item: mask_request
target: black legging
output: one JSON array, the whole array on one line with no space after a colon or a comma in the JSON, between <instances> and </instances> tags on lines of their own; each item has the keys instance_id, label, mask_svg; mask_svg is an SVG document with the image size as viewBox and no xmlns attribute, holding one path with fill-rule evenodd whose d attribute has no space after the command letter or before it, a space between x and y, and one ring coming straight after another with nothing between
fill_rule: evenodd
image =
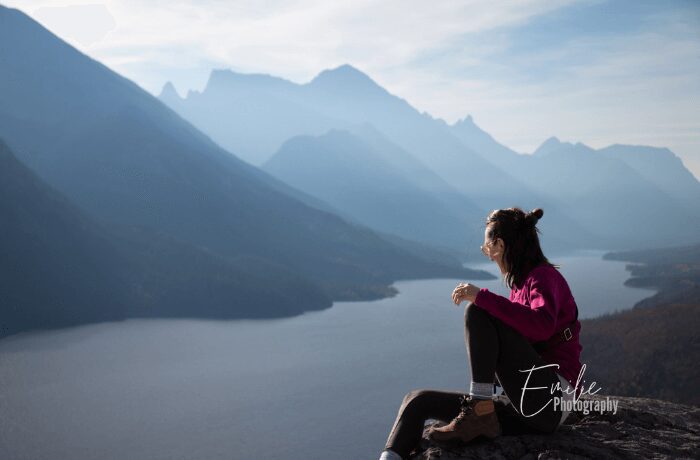
<instances>
[{"instance_id":1,"label":"black legging","mask_svg":"<svg viewBox=\"0 0 700 460\"><path fill-rule=\"evenodd\" d=\"M509 404L496 404L496 411L504 434L541 433L552 433L557 427L562 415L561 409L554 411L552 402L535 416L525 417L519 413L522 400L523 413L529 415L536 412L555 397L562 397L562 392L557 389L553 394L549 389L560 380L553 367L532 371L526 388L546 387L540 390L530 390L522 397L522 392L528 373L519 371L547 365L532 346L520 333L474 304L469 302L465 310L465 338L473 381L481 383L494 382L495 376L514 407ZM450 422L460 412L460 397L467 393L422 389L409 392L403 400L385 446L407 459L422 437L425 420L430 419Z\"/></svg>"}]
</instances>

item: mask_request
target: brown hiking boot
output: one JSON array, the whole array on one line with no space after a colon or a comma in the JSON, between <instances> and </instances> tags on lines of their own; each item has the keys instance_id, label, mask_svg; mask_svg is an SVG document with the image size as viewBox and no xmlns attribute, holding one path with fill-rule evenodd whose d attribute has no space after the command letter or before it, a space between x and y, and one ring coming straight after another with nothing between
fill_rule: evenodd
<instances>
[{"instance_id":1,"label":"brown hiking boot","mask_svg":"<svg viewBox=\"0 0 700 460\"><path fill-rule=\"evenodd\" d=\"M439 427L432 427L428 433L429 440L440 442L458 439L464 442L468 442L479 436L483 436L489 438L494 438L501 435L501 426L496 414L493 400L487 400L471 399L468 395L462 396L460 413L447 425Z\"/></svg>"}]
</instances>

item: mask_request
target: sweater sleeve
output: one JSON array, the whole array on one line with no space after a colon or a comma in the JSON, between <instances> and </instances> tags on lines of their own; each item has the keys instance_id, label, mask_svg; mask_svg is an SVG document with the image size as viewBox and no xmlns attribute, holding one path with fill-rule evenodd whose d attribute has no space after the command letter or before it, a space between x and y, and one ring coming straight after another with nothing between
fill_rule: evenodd
<instances>
[{"instance_id":1,"label":"sweater sleeve","mask_svg":"<svg viewBox=\"0 0 700 460\"><path fill-rule=\"evenodd\" d=\"M529 339L536 342L548 339L556 332L556 321L558 314L558 307L554 297L556 287L552 279L540 276L532 279L529 291L530 305L514 302L485 288L481 288L477 294L474 303L478 306L516 330Z\"/></svg>"}]
</instances>

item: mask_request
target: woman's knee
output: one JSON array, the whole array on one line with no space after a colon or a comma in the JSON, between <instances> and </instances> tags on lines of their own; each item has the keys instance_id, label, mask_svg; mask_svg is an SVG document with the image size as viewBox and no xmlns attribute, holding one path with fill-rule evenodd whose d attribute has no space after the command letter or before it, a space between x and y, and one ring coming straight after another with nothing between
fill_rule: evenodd
<instances>
[{"instance_id":1,"label":"woman's knee","mask_svg":"<svg viewBox=\"0 0 700 460\"><path fill-rule=\"evenodd\" d=\"M417 390L412 390L410 391L404 396L402 404L406 405L415 401L416 400L420 400L425 398L426 396L427 390L421 389Z\"/></svg>"},{"instance_id":2,"label":"woman's knee","mask_svg":"<svg viewBox=\"0 0 700 460\"><path fill-rule=\"evenodd\" d=\"M464 315L465 319L465 325L469 328L470 326L474 326L489 320L489 314L484 310L472 302L465 307L465 311Z\"/></svg>"},{"instance_id":3,"label":"woman's knee","mask_svg":"<svg viewBox=\"0 0 700 460\"><path fill-rule=\"evenodd\" d=\"M431 396L432 390L420 389L409 391L404 397L402 403L402 407L404 411L417 412L422 412L428 409L434 403Z\"/></svg>"}]
</instances>

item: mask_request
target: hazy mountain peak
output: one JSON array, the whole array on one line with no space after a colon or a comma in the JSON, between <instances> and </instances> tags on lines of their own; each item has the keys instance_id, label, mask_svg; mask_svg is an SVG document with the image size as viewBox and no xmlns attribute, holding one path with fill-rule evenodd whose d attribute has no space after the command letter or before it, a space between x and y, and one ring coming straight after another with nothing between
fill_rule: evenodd
<instances>
[{"instance_id":1,"label":"hazy mountain peak","mask_svg":"<svg viewBox=\"0 0 700 460\"><path fill-rule=\"evenodd\" d=\"M551 136L544 141L538 149L538 150L543 148L546 147L558 146L562 144L561 140L557 137L555 136Z\"/></svg>"},{"instance_id":2,"label":"hazy mountain peak","mask_svg":"<svg viewBox=\"0 0 700 460\"><path fill-rule=\"evenodd\" d=\"M490 138L491 136L478 126L474 121L472 115L468 115L464 118L459 120L450 126L453 131L460 131L466 133L482 135L486 134Z\"/></svg>"},{"instance_id":3,"label":"hazy mountain peak","mask_svg":"<svg viewBox=\"0 0 700 460\"><path fill-rule=\"evenodd\" d=\"M295 84L285 79L267 74L259 73L246 73L236 72L230 69L212 69L204 91L205 93L212 91L254 87L258 88L271 87L285 87Z\"/></svg>"},{"instance_id":4,"label":"hazy mountain peak","mask_svg":"<svg viewBox=\"0 0 700 460\"><path fill-rule=\"evenodd\" d=\"M623 152L633 152L638 154L657 155L672 157L676 157L678 156L667 147L658 147L642 145L624 144L615 143L608 146L600 151L607 151L609 150Z\"/></svg>"},{"instance_id":5,"label":"hazy mountain peak","mask_svg":"<svg viewBox=\"0 0 700 460\"><path fill-rule=\"evenodd\" d=\"M452 125L455 127L460 127L464 125L475 125L473 118L471 114L469 114L464 118L459 120Z\"/></svg>"},{"instance_id":6,"label":"hazy mountain peak","mask_svg":"<svg viewBox=\"0 0 700 460\"><path fill-rule=\"evenodd\" d=\"M521 154L515 151L495 140L493 136L484 130L474 122L472 115L468 115L449 126L450 131L465 145L489 161L497 165L505 165L510 164L514 157Z\"/></svg>"},{"instance_id":7,"label":"hazy mountain peak","mask_svg":"<svg viewBox=\"0 0 700 460\"><path fill-rule=\"evenodd\" d=\"M170 101L177 100L181 99L177 91L172 82L168 81L163 87L159 96L159 98L165 100Z\"/></svg>"},{"instance_id":8,"label":"hazy mountain peak","mask_svg":"<svg viewBox=\"0 0 700 460\"><path fill-rule=\"evenodd\" d=\"M581 142L577 142L574 146L575 147L577 151L591 152L595 152L596 150L585 144Z\"/></svg>"},{"instance_id":9,"label":"hazy mountain peak","mask_svg":"<svg viewBox=\"0 0 700 460\"><path fill-rule=\"evenodd\" d=\"M344 88L355 91L362 89L379 89L383 91L382 88L367 75L361 71L349 64L344 64L333 69L327 69L322 71L312 80L308 84L318 87L322 87L334 90Z\"/></svg>"},{"instance_id":10,"label":"hazy mountain peak","mask_svg":"<svg viewBox=\"0 0 700 460\"><path fill-rule=\"evenodd\" d=\"M545 141L533 154L535 156L541 156L549 154L556 151L557 152L595 152L595 150L588 146L580 142L573 143L560 141L556 136L552 136Z\"/></svg>"},{"instance_id":11,"label":"hazy mountain peak","mask_svg":"<svg viewBox=\"0 0 700 460\"><path fill-rule=\"evenodd\" d=\"M551 136L540 145L533 153L534 156L539 156L550 153L555 150L561 148L566 143L562 143L556 136Z\"/></svg>"},{"instance_id":12,"label":"hazy mountain peak","mask_svg":"<svg viewBox=\"0 0 700 460\"><path fill-rule=\"evenodd\" d=\"M568 142L561 142L557 137L553 136L545 141L533 154L533 156L544 156L556 151L563 151L587 154L596 152L596 150L581 142L576 142L575 144Z\"/></svg>"}]
</instances>

